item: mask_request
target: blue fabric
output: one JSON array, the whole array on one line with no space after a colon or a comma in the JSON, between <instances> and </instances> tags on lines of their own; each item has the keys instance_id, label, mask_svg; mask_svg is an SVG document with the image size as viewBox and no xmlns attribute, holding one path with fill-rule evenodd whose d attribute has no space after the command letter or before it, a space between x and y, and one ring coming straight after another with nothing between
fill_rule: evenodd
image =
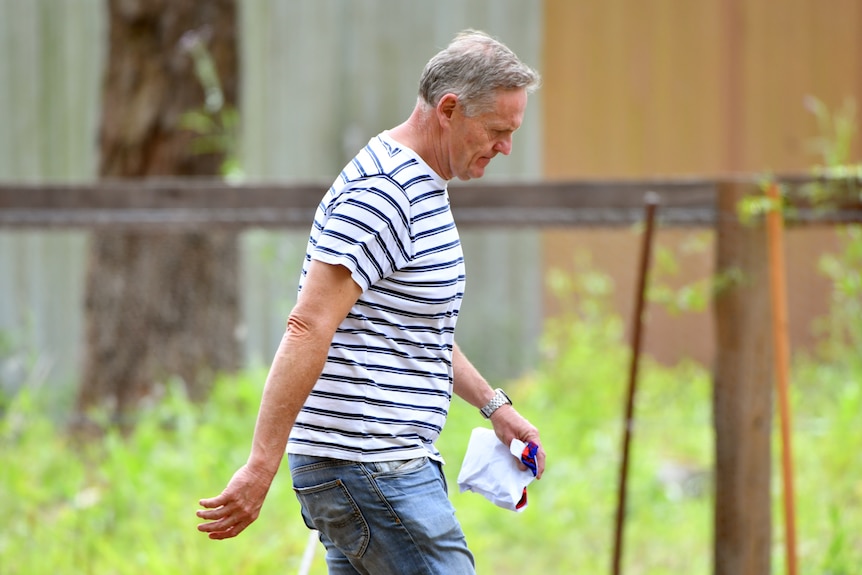
<instances>
[{"instance_id":1,"label":"blue fabric","mask_svg":"<svg viewBox=\"0 0 862 575\"><path fill-rule=\"evenodd\" d=\"M521 456L521 460L531 471L534 477L537 475L538 470L536 460L536 456L538 449L538 445L534 442L530 441L524 448Z\"/></svg>"},{"instance_id":2,"label":"blue fabric","mask_svg":"<svg viewBox=\"0 0 862 575\"><path fill-rule=\"evenodd\" d=\"M326 558L330 575L475 575L474 560L447 494L446 481L439 463L428 458L395 461L363 463L289 453L288 460L296 495L301 505L303 518L307 526L320 532L320 539L327 551Z\"/></svg>"},{"instance_id":3,"label":"blue fabric","mask_svg":"<svg viewBox=\"0 0 862 575\"><path fill-rule=\"evenodd\" d=\"M522 463L531 471L534 477L537 475L538 470L536 460L535 458L538 450L538 445L534 442L531 441L524 447L520 458ZM526 506L528 501L527 489L526 486L523 490L522 497L516 505L516 510L520 510Z\"/></svg>"}]
</instances>

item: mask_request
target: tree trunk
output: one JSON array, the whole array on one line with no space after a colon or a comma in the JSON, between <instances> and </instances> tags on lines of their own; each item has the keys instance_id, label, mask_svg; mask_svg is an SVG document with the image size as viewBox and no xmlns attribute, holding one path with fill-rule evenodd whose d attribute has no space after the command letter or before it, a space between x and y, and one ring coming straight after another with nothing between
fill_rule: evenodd
<instances>
[{"instance_id":1,"label":"tree trunk","mask_svg":"<svg viewBox=\"0 0 862 575\"><path fill-rule=\"evenodd\" d=\"M717 273L727 279L735 275L738 279L720 290L714 300L717 340L714 391L714 420L716 435L716 466L714 575L762 575L770 573L771 541L771 500L770 496L772 395L772 357L766 235L763 225L747 226L740 223L736 215L736 204L754 189L751 185L731 183L719 186L717 206Z\"/></svg>"},{"instance_id":2,"label":"tree trunk","mask_svg":"<svg viewBox=\"0 0 862 575\"><path fill-rule=\"evenodd\" d=\"M181 378L193 399L205 397L215 373L233 370L238 367L239 347L235 335L238 318L238 246L235 232L162 232L121 230L96 232L92 234L86 281L84 366L77 402L80 416L96 405L105 409L114 420L125 425L142 399L154 397L161 384L175 375ZM195 73L195 63L187 48L189 38L198 38L210 51L221 85L225 106L235 106L237 89L236 9L234 0L109 0L109 44L100 133L100 176L104 178L142 178L166 176L217 176L225 153L194 153L192 145L195 134L179 126L184 113L203 108L205 92Z\"/></svg>"}]
</instances>

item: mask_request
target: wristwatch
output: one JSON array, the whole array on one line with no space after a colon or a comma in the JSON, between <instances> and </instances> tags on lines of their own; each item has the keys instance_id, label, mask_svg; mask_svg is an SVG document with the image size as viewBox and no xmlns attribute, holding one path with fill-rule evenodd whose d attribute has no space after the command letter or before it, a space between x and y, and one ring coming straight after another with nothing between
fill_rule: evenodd
<instances>
[{"instance_id":1,"label":"wristwatch","mask_svg":"<svg viewBox=\"0 0 862 575\"><path fill-rule=\"evenodd\" d=\"M506 404L513 405L511 400L501 388L496 388L494 397L484 406L480 409L480 413L488 420L497 409Z\"/></svg>"}]
</instances>

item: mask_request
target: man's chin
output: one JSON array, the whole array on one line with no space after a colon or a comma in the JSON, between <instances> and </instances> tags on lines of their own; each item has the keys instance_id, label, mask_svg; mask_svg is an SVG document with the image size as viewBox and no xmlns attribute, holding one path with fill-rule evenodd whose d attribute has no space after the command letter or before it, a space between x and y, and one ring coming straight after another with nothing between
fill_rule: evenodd
<instances>
[{"instance_id":1,"label":"man's chin","mask_svg":"<svg viewBox=\"0 0 862 575\"><path fill-rule=\"evenodd\" d=\"M467 181L473 179L478 179L484 176L485 168L473 167L469 172L464 175L458 176L461 181Z\"/></svg>"}]
</instances>

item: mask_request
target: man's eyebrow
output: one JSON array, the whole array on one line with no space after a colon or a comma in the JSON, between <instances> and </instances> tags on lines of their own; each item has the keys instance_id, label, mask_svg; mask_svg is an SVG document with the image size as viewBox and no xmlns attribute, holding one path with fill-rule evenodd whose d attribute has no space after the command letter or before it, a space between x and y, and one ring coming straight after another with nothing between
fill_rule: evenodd
<instances>
[{"instance_id":1,"label":"man's eyebrow","mask_svg":"<svg viewBox=\"0 0 862 575\"><path fill-rule=\"evenodd\" d=\"M487 127L492 130L503 132L514 131L518 128L513 127L509 124L498 123L498 124L491 123Z\"/></svg>"}]
</instances>

